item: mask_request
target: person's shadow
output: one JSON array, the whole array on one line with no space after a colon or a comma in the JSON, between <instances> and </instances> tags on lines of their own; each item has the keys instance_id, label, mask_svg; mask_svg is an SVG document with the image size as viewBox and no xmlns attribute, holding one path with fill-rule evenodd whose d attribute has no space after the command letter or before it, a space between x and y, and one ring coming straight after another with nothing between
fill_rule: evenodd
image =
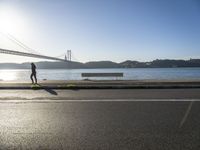
<instances>
[{"instance_id":1,"label":"person's shadow","mask_svg":"<svg viewBox=\"0 0 200 150\"><path fill-rule=\"evenodd\" d=\"M43 89L53 95L57 95L59 94L55 91L49 88L45 88Z\"/></svg>"},{"instance_id":2,"label":"person's shadow","mask_svg":"<svg viewBox=\"0 0 200 150\"><path fill-rule=\"evenodd\" d=\"M58 95L58 93L52 89L41 85L40 84L36 84L39 85L41 87L47 92L53 95Z\"/></svg>"}]
</instances>

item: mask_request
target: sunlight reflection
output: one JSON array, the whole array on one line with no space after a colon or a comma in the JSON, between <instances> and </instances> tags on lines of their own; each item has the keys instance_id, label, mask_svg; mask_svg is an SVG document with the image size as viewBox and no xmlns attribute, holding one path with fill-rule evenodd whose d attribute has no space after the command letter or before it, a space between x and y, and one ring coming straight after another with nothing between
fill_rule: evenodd
<instances>
[{"instance_id":1,"label":"sunlight reflection","mask_svg":"<svg viewBox=\"0 0 200 150\"><path fill-rule=\"evenodd\" d=\"M16 71L5 70L1 70L0 75L0 80L6 81L15 80L17 76L17 75Z\"/></svg>"}]
</instances>

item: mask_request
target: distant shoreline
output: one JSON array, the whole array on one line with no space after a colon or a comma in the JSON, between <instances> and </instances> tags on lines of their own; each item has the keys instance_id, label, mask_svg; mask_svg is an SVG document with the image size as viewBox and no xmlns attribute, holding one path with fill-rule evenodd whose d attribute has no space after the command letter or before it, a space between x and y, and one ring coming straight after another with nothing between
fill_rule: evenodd
<instances>
[{"instance_id":1,"label":"distant shoreline","mask_svg":"<svg viewBox=\"0 0 200 150\"><path fill-rule=\"evenodd\" d=\"M90 69L88 70L92 69L90 70L97 69L108 69L106 70L113 69L173 69L173 68L175 69L178 68L176 69L181 68L179 69L183 68L187 69L188 68L188 69L193 68L200 68L200 67L154 67L155 68L151 67L152 68L148 67L150 68L145 67L147 68L143 67L144 68L140 67L141 68L137 67L139 68L37 68L40 70L63 70L70 69L68 70L74 69L72 70L85 69L87 70ZM30 70L30 68L0 68L0 70Z\"/></svg>"},{"instance_id":2,"label":"distant shoreline","mask_svg":"<svg viewBox=\"0 0 200 150\"><path fill-rule=\"evenodd\" d=\"M200 59L180 60L173 60L165 59L161 60L157 59L149 62L145 62L133 61L129 60L119 63L114 62L110 61L96 61L84 63L72 61L60 62L56 61L52 62L53 61L47 61L35 62L36 65L38 69L107 69L120 68L118 69L125 68L195 68L200 67ZM25 62L27 63L20 63L22 64L16 63L0 63L0 69L30 69L30 62Z\"/></svg>"}]
</instances>

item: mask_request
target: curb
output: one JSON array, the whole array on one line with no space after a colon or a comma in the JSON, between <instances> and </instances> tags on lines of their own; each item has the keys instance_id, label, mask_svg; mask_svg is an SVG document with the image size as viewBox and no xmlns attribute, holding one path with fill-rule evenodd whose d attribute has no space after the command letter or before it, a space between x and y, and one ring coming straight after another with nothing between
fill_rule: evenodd
<instances>
[{"instance_id":1,"label":"curb","mask_svg":"<svg viewBox=\"0 0 200 150\"><path fill-rule=\"evenodd\" d=\"M9 90L33 90L50 89L59 89L61 90L70 89L68 90L73 89L191 89L200 88L200 85L104 85L106 86L102 85L98 86L93 85L89 86L84 85L84 86L75 85L73 86L68 86L70 87L64 86L42 86L38 87L24 86L16 87L18 86L6 86L0 87L0 90L4 90L2 89Z\"/></svg>"}]
</instances>

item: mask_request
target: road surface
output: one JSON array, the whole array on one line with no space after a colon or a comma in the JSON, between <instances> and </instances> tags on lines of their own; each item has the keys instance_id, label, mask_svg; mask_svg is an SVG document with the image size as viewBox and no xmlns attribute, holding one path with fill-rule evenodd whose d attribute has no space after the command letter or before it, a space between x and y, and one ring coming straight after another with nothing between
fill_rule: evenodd
<instances>
[{"instance_id":1,"label":"road surface","mask_svg":"<svg viewBox=\"0 0 200 150\"><path fill-rule=\"evenodd\" d=\"M0 149L68 149L87 150L104 149L127 150L131 149L142 150L171 150L175 149L188 150L197 150L200 146L200 101L198 101L200 89L164 90L79 90L75 91L71 90L55 90L50 89L37 91L27 90L1 90L0 93L1 98L0 103Z\"/></svg>"},{"instance_id":2,"label":"road surface","mask_svg":"<svg viewBox=\"0 0 200 150\"><path fill-rule=\"evenodd\" d=\"M93 100L96 99L100 99L98 100L107 99L158 99L200 99L200 89L122 89L108 90L110 89L102 90L71 90L60 90L47 89L43 90L0 90L0 100L8 100L17 99L22 100L22 99L26 100L39 99L58 100L62 99L63 100L72 100L76 99L79 100L84 99L82 100L89 99Z\"/></svg>"}]
</instances>

